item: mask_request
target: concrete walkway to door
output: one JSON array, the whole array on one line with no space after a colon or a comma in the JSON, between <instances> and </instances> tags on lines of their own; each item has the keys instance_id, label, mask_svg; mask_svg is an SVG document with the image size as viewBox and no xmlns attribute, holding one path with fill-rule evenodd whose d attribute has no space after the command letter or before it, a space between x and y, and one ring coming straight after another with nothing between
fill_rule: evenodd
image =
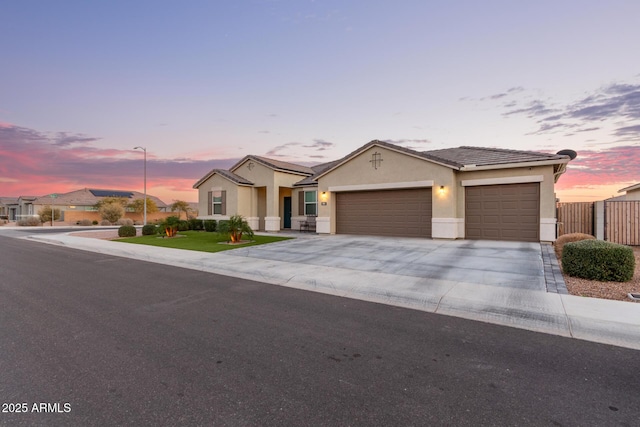
<instances>
[{"instance_id":1,"label":"concrete walkway to door","mask_svg":"<svg viewBox=\"0 0 640 427\"><path fill-rule=\"evenodd\" d=\"M478 241L437 241L425 239L406 239L347 236L324 236L297 234L297 239L217 253L206 253L123 243L58 234L28 236L33 240L118 256L188 268L306 290L516 327L541 332L640 349L640 304L580 297L546 291L541 245L537 243Z\"/></svg>"}]
</instances>

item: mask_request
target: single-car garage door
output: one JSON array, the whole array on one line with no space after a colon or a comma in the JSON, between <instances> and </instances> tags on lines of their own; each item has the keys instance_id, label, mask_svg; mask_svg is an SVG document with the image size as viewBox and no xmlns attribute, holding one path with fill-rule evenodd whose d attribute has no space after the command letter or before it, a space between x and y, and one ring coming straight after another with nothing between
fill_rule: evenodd
<instances>
[{"instance_id":1,"label":"single-car garage door","mask_svg":"<svg viewBox=\"0 0 640 427\"><path fill-rule=\"evenodd\" d=\"M431 237L432 201L432 195L431 188L422 188L418 189L411 189L347 192L336 193L336 233L341 234L349 234L406 237Z\"/></svg>"},{"instance_id":2,"label":"single-car garage door","mask_svg":"<svg viewBox=\"0 0 640 427\"><path fill-rule=\"evenodd\" d=\"M466 187L465 194L465 231L467 239L479 239L539 242L540 217L540 192L539 183L525 183L523 184L515 184L480 186Z\"/></svg>"}]
</instances>

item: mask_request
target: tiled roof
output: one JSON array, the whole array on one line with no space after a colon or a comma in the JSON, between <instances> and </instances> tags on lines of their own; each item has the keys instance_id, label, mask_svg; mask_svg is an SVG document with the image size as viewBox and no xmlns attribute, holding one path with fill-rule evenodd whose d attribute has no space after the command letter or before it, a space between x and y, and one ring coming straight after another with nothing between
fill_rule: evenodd
<instances>
[{"instance_id":1,"label":"tiled roof","mask_svg":"<svg viewBox=\"0 0 640 427\"><path fill-rule=\"evenodd\" d=\"M472 165L477 166L485 166L506 164L535 162L549 160L561 160L568 157L556 154L549 154L537 152L492 148L463 146L461 147L443 149L426 151L421 153L425 158L437 160L455 167L459 168Z\"/></svg>"},{"instance_id":2,"label":"tiled roof","mask_svg":"<svg viewBox=\"0 0 640 427\"><path fill-rule=\"evenodd\" d=\"M84 206L93 206L103 198L101 197L96 197L91 191L95 191L98 189L91 189L85 188L83 189L74 191L67 193L58 194L57 197L53 198L49 195L39 197L34 200L34 205L47 205L54 204ZM159 208L166 208L167 206L163 201L153 195L147 194L148 198L153 200ZM127 191L132 194L131 200L144 199L144 193L133 191ZM98 190L102 192L114 192L114 190Z\"/></svg>"},{"instance_id":3,"label":"tiled roof","mask_svg":"<svg viewBox=\"0 0 640 427\"><path fill-rule=\"evenodd\" d=\"M0 197L0 205L7 205L18 204L18 198L10 197Z\"/></svg>"},{"instance_id":4,"label":"tiled roof","mask_svg":"<svg viewBox=\"0 0 640 427\"><path fill-rule=\"evenodd\" d=\"M297 173L307 175L312 175L315 171L311 168L306 166L298 165L293 163L281 161L253 155L248 155L229 169L232 171L234 170L242 164L248 159L251 159L260 163L272 169L284 171Z\"/></svg>"},{"instance_id":5,"label":"tiled roof","mask_svg":"<svg viewBox=\"0 0 640 427\"><path fill-rule=\"evenodd\" d=\"M220 169L213 169L207 174L193 185L193 188L196 189L212 176L215 174L218 174L233 182L237 184L244 185L252 185L254 183L228 170Z\"/></svg>"}]
</instances>

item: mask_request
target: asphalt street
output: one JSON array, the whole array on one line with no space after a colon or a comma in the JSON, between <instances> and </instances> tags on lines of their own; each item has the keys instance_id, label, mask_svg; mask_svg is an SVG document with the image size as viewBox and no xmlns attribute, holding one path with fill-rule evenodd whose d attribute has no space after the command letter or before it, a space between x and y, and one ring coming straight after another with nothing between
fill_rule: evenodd
<instances>
[{"instance_id":1,"label":"asphalt street","mask_svg":"<svg viewBox=\"0 0 640 427\"><path fill-rule=\"evenodd\" d=\"M0 375L1 425L242 425L254 426L385 425L637 425L640 411L639 351L277 286L0 236Z\"/></svg>"}]
</instances>

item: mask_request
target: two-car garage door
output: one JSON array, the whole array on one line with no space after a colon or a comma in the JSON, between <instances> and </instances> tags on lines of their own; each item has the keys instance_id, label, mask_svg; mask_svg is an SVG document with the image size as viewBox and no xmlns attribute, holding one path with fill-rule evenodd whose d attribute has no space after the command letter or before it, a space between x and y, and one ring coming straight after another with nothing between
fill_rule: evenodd
<instances>
[{"instance_id":1,"label":"two-car garage door","mask_svg":"<svg viewBox=\"0 0 640 427\"><path fill-rule=\"evenodd\" d=\"M539 242L540 224L540 183L525 183L521 184L491 185L471 187L465 187L465 235L467 239L478 239Z\"/></svg>"},{"instance_id":2,"label":"two-car garage door","mask_svg":"<svg viewBox=\"0 0 640 427\"><path fill-rule=\"evenodd\" d=\"M409 237L431 237L432 209L432 193L431 188L420 188L416 189L403 189L347 192L336 192L336 233L341 234L371 235L382 236Z\"/></svg>"}]
</instances>

